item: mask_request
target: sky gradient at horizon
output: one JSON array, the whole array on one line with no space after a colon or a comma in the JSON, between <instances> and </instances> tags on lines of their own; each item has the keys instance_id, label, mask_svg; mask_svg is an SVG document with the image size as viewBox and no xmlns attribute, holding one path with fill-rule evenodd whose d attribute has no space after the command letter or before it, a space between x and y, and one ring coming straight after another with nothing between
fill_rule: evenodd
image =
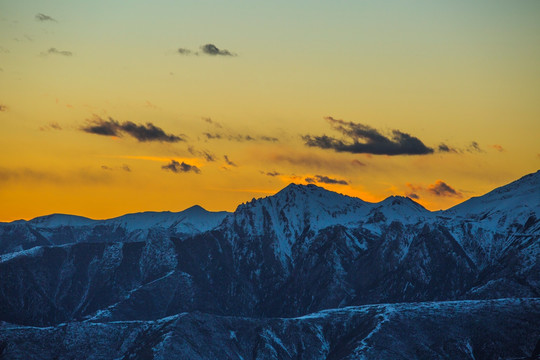
<instances>
[{"instance_id":1,"label":"sky gradient at horizon","mask_svg":"<svg viewBox=\"0 0 540 360\"><path fill-rule=\"evenodd\" d=\"M64 212L99 219L140 211L179 211L196 204L211 210L234 210L239 203L274 193L291 182L314 184L368 201L379 201L391 195L409 196L431 210L444 209L540 169L540 1L371 2L279 1L268 3L189 1L119 2L40 1L0 2L0 222Z\"/></svg>"}]
</instances>

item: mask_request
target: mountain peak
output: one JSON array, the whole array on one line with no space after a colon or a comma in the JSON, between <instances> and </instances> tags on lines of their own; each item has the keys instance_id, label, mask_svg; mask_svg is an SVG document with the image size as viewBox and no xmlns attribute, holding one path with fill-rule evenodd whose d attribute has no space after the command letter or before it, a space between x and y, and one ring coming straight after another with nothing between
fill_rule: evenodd
<instances>
[{"instance_id":1,"label":"mountain peak","mask_svg":"<svg viewBox=\"0 0 540 360\"><path fill-rule=\"evenodd\" d=\"M540 170L524 176L519 179L508 184L497 188L484 195L478 197L474 197L445 211L445 213L466 218L480 219L485 223L491 223L493 228L500 226L505 226L517 219L527 218L533 214L536 218L540 217Z\"/></svg>"},{"instance_id":2,"label":"mountain peak","mask_svg":"<svg viewBox=\"0 0 540 360\"><path fill-rule=\"evenodd\" d=\"M328 226L358 223L369 210L368 204L360 199L333 192L312 184L304 185L291 183L274 195L263 198L256 199L240 205L227 222L235 228L241 227L246 234L253 236L272 234L275 240L274 248L278 257L284 261L291 253L292 245L304 234L311 231L315 232Z\"/></svg>"}]
</instances>

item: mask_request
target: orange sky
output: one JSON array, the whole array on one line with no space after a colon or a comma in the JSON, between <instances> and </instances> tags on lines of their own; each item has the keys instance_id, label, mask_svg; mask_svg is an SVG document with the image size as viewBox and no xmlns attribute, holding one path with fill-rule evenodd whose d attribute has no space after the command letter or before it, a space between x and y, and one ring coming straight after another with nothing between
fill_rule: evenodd
<instances>
[{"instance_id":1,"label":"orange sky","mask_svg":"<svg viewBox=\"0 0 540 360\"><path fill-rule=\"evenodd\" d=\"M431 210L443 209L505 184L540 168L540 3L536 1L511 2L435 3L425 1L362 3L307 1L247 5L237 0L218 5L207 2L133 1L127 9L120 3L98 1L87 4L77 3L0 0L0 222L54 213L70 213L99 219L145 210L179 211L197 203L210 210L234 210L239 203L274 193L291 182L312 183L369 201L379 201L390 195L408 195Z\"/></svg>"}]
</instances>

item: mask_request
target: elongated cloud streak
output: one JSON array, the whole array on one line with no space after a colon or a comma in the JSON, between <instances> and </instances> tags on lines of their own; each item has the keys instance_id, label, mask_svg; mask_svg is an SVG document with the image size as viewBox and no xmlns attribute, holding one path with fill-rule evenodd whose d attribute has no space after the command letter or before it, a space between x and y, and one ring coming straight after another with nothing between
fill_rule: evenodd
<instances>
[{"instance_id":1,"label":"elongated cloud streak","mask_svg":"<svg viewBox=\"0 0 540 360\"><path fill-rule=\"evenodd\" d=\"M141 124L136 124L130 121L123 122L121 123L111 118L107 120L97 117L89 121L87 125L82 127L81 130L88 133L107 136L121 136L125 134L132 136L140 142L148 142L152 141L163 142L173 142L186 141L183 137L176 135L166 133L165 131L151 123Z\"/></svg>"}]
</instances>

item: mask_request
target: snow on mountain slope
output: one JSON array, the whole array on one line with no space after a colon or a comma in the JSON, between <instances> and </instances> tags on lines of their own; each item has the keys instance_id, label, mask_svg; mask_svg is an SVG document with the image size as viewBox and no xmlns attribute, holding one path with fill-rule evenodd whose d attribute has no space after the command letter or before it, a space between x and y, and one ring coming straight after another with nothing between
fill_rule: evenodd
<instances>
[{"instance_id":1,"label":"snow on mountain slope","mask_svg":"<svg viewBox=\"0 0 540 360\"><path fill-rule=\"evenodd\" d=\"M257 236L270 235L275 236L277 241L274 245L277 254L283 260L291 255L291 248L295 241L306 231L316 232L329 226L338 224L345 225L359 223L371 208L371 204L356 198L332 192L314 185L303 185L291 184L272 196L259 199L254 199L250 202L239 205L235 212L224 222L224 226L228 226L232 229L241 227L247 236Z\"/></svg>"},{"instance_id":2,"label":"snow on mountain slope","mask_svg":"<svg viewBox=\"0 0 540 360\"><path fill-rule=\"evenodd\" d=\"M436 214L439 222L448 229L480 269L496 261L509 244L509 239L519 238L526 239L519 235L528 223L535 222L540 219L540 170L506 185L498 188L482 196L472 198L447 210Z\"/></svg>"},{"instance_id":3,"label":"snow on mountain slope","mask_svg":"<svg viewBox=\"0 0 540 360\"><path fill-rule=\"evenodd\" d=\"M192 234L207 231L217 226L229 213L225 211L215 212L208 211L197 205L194 206L180 212L144 212L128 214L119 217L103 220L95 220L79 216L60 214L53 214L35 218L29 221L17 220L11 224L22 224L26 223L37 228L56 228L64 226L79 227L103 225L110 225L122 227L129 231L142 230L157 227L176 230L178 232Z\"/></svg>"},{"instance_id":4,"label":"snow on mountain slope","mask_svg":"<svg viewBox=\"0 0 540 360\"><path fill-rule=\"evenodd\" d=\"M180 212L145 212L128 214L115 218L101 221L105 224L112 224L124 227L128 230L146 229L154 227L160 227L169 229L173 229L177 232L192 234L206 231L218 226L229 213L224 211L218 212L211 212L206 210L200 206L196 205Z\"/></svg>"},{"instance_id":5,"label":"snow on mountain slope","mask_svg":"<svg viewBox=\"0 0 540 360\"><path fill-rule=\"evenodd\" d=\"M507 228L515 222L524 224L531 215L540 218L540 170L535 173L529 174L507 185L498 188L480 197L474 197L443 212L444 216L458 217L464 219L475 220L481 222L484 227L493 229L502 228Z\"/></svg>"},{"instance_id":6,"label":"snow on mountain slope","mask_svg":"<svg viewBox=\"0 0 540 360\"><path fill-rule=\"evenodd\" d=\"M0 357L8 359L200 359L318 359L457 359L476 360L499 359L535 359L539 349L536 345L540 332L537 325L540 318L540 301L536 299L502 299L497 300L367 305L328 310L296 318L256 318L221 316L199 312L185 312L152 321L70 322L53 327L18 326L6 323L0 325Z\"/></svg>"},{"instance_id":7,"label":"snow on mountain slope","mask_svg":"<svg viewBox=\"0 0 540 360\"><path fill-rule=\"evenodd\" d=\"M27 222L29 224L37 227L54 228L62 226L86 226L95 224L98 221L84 217L64 214L52 214L44 216L35 218ZM24 220L18 220L17 223L24 223Z\"/></svg>"},{"instance_id":8,"label":"snow on mountain slope","mask_svg":"<svg viewBox=\"0 0 540 360\"><path fill-rule=\"evenodd\" d=\"M428 210L408 197L396 196L391 196L378 203L372 205L373 208L368 215L368 223L375 222L391 223L393 221L398 221L407 224L413 224L433 218L433 214Z\"/></svg>"}]
</instances>

